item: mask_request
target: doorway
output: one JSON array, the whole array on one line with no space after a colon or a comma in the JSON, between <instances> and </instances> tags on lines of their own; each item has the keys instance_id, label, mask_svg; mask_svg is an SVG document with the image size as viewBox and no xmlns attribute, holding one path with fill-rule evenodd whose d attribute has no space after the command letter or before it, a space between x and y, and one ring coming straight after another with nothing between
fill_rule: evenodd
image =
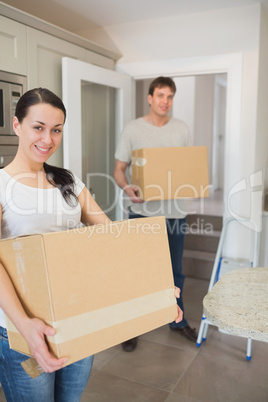
<instances>
[{"instance_id":1,"label":"doorway","mask_svg":"<svg viewBox=\"0 0 268 402\"><path fill-rule=\"evenodd\" d=\"M116 89L111 87L85 81L81 81L82 113L81 117L82 123L82 180L90 191L95 199L97 200L98 204L111 220L114 221L116 213L116 188L112 178L114 166L115 141L116 131Z\"/></svg>"},{"instance_id":2,"label":"doorway","mask_svg":"<svg viewBox=\"0 0 268 402\"><path fill-rule=\"evenodd\" d=\"M211 203L214 198L217 208L212 208L222 214L224 179L224 156L225 142L226 120L226 105L227 73L220 73L216 74L206 74L172 77L176 85L177 89L170 115L176 118L183 120L187 125L189 129L192 146L207 146L208 152L208 159L210 190L210 211L212 207ZM149 113L149 106L147 100L148 88L153 78L147 79L136 79L136 117L140 117Z\"/></svg>"},{"instance_id":3,"label":"doorway","mask_svg":"<svg viewBox=\"0 0 268 402\"><path fill-rule=\"evenodd\" d=\"M82 180L95 196L97 202L105 213L113 220L118 220L122 219L123 210L121 206L120 192L112 176L114 164L114 152L116 144L124 126L132 117L131 99L132 87L132 80L127 74L122 74L70 58L64 57L62 61L63 89L63 100L67 109L73 112L67 114L63 147L64 153L64 167L70 170Z\"/></svg>"}]
</instances>

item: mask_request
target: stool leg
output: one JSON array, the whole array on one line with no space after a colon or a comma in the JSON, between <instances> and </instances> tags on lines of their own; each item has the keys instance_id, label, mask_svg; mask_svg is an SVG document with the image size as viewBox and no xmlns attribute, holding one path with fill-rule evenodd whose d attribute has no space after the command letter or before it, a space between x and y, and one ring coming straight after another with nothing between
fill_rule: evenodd
<instances>
[{"instance_id":1,"label":"stool leg","mask_svg":"<svg viewBox=\"0 0 268 402\"><path fill-rule=\"evenodd\" d=\"M208 328L208 323L205 323L204 327L203 336L203 341L206 341L207 334Z\"/></svg>"},{"instance_id":2,"label":"stool leg","mask_svg":"<svg viewBox=\"0 0 268 402\"><path fill-rule=\"evenodd\" d=\"M204 329L205 327L205 321L206 317L203 315L200 326L197 339L196 346L200 347L202 343Z\"/></svg>"},{"instance_id":3,"label":"stool leg","mask_svg":"<svg viewBox=\"0 0 268 402\"><path fill-rule=\"evenodd\" d=\"M251 355L252 343L252 339L250 338L248 338L247 345L247 355L246 357L249 362L251 359Z\"/></svg>"}]
</instances>

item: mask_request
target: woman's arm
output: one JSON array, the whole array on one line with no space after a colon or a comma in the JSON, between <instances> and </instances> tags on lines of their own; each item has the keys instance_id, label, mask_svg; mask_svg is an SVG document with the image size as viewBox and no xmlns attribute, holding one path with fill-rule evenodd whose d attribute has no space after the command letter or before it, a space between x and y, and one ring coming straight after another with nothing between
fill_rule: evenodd
<instances>
[{"instance_id":1,"label":"woman's arm","mask_svg":"<svg viewBox=\"0 0 268 402\"><path fill-rule=\"evenodd\" d=\"M84 188L78 197L79 202L81 207L81 220L83 224L87 225L102 224L106 224L110 222L111 222L107 215L103 212L94 199L87 188L85 186Z\"/></svg>"},{"instance_id":2,"label":"woman's arm","mask_svg":"<svg viewBox=\"0 0 268 402\"><path fill-rule=\"evenodd\" d=\"M0 262L0 306L11 321L26 340L33 355L36 359L38 363L43 369L46 372L52 372L61 368L67 360L66 358L57 359L49 353L45 340L45 336L48 335L52 336L56 333L55 329L45 324L42 320L35 318L32 319L28 317L23 308L17 295L10 278L3 265ZM0 229L1 227L2 209L0 203ZM1 237L1 231L0 233L0 239Z\"/></svg>"}]
</instances>

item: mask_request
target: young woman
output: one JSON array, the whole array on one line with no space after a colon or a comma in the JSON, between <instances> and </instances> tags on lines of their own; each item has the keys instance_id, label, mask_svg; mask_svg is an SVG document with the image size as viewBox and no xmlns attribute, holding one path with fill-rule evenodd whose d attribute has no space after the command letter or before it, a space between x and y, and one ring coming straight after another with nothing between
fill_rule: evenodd
<instances>
[{"instance_id":1,"label":"young woman","mask_svg":"<svg viewBox=\"0 0 268 402\"><path fill-rule=\"evenodd\" d=\"M106 224L109 220L96 203L83 183L69 171L48 165L47 160L59 147L62 137L63 126L66 118L66 110L61 100L51 91L41 88L36 88L27 92L19 99L13 121L14 130L19 139L18 151L14 159L10 164L0 171L0 207L1 235L4 238L26 234L31 234L65 230L79 226L81 222L86 225L90 225L99 223ZM37 318L28 318L16 294L12 284L1 262L0 256L0 379L6 398L8 402L74 402L79 401L90 375L93 362L92 356L62 368L67 358L57 359L50 354L45 341L45 335L55 335L55 330ZM26 340L33 354L44 373L33 379L25 372L20 364L29 357L9 348L4 313L8 316Z\"/></svg>"}]
</instances>

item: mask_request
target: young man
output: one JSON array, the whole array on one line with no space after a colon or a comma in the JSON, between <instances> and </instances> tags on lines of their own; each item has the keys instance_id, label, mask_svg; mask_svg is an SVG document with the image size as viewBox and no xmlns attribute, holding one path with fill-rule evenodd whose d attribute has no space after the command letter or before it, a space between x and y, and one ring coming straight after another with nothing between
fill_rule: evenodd
<instances>
[{"instance_id":1,"label":"young man","mask_svg":"<svg viewBox=\"0 0 268 402\"><path fill-rule=\"evenodd\" d=\"M184 243L186 220L186 211L184 200L143 201L139 196L138 188L130 183L127 178L127 169L131 164L131 156L132 150L144 148L163 147L180 147L189 145L189 136L188 129L185 123L180 120L172 118L168 114L172 106L176 88L174 81L168 77L159 77L152 81L149 88L148 101L150 106L150 110L149 114L128 123L124 129L115 154L116 162L114 172L114 177L118 186L124 190L130 200L129 213L129 218L132 218L161 215L166 217L167 230L175 285L181 289L181 297L177 300L179 307L183 310L182 293L184 280L184 276L182 272L182 259ZM197 332L189 326L185 318L177 324L174 322L170 323L170 328L185 337L191 341L195 342L197 338ZM125 351L131 351L135 349L137 342L137 337L123 343L122 346Z\"/></svg>"}]
</instances>

